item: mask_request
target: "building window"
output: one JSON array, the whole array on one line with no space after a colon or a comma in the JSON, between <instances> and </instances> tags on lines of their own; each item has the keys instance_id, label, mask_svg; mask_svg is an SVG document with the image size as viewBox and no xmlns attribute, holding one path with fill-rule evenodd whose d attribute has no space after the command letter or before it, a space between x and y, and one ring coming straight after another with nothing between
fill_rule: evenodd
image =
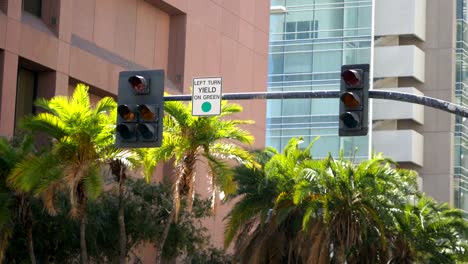
<instances>
[{"instance_id":1,"label":"building window","mask_svg":"<svg viewBox=\"0 0 468 264\"><path fill-rule=\"evenodd\" d=\"M286 31L285 29L286 34L286 38L287 40L304 39L314 39L318 38L318 21L314 20L310 21L298 21L286 22Z\"/></svg>"},{"instance_id":2,"label":"building window","mask_svg":"<svg viewBox=\"0 0 468 264\"><path fill-rule=\"evenodd\" d=\"M27 115L35 113L34 101L35 101L37 93L37 79L38 75L36 72L32 71L22 68L21 67L18 71L17 89L16 98L15 123L16 128L17 127L20 119Z\"/></svg>"},{"instance_id":3,"label":"building window","mask_svg":"<svg viewBox=\"0 0 468 264\"><path fill-rule=\"evenodd\" d=\"M42 0L23 0L23 10L34 15L38 17L41 17L42 7Z\"/></svg>"}]
</instances>

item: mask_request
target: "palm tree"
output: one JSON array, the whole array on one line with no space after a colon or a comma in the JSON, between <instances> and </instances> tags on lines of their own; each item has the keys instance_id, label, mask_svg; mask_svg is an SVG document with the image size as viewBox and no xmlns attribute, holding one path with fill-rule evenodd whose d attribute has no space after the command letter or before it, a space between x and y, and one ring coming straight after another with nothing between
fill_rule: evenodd
<instances>
[{"instance_id":1,"label":"palm tree","mask_svg":"<svg viewBox=\"0 0 468 264\"><path fill-rule=\"evenodd\" d=\"M126 263L127 253L127 241L125 225L125 195L126 191L125 189L126 181L129 176L129 169L134 168L139 163L138 156L134 151L126 149L117 149L110 145L109 144L109 149L104 156L104 158L108 164L111 172L114 178L118 185L118 198L119 202L118 207L118 214L119 236L119 263L123 264Z\"/></svg>"},{"instance_id":2,"label":"palm tree","mask_svg":"<svg viewBox=\"0 0 468 264\"><path fill-rule=\"evenodd\" d=\"M68 97L57 96L49 100L45 99L38 99L35 104L47 111L25 120L21 126L36 132L43 132L52 137L53 145L51 153L38 158L32 157L23 162L15 169L11 178L17 188L27 191L32 191L44 198L45 204L51 213L55 213L53 200L56 193L60 188L68 191L71 205L71 216L80 220L80 242L82 263L88 263L88 259L85 235L86 227L86 205L88 199L95 199L100 193L102 189L102 180L100 172L101 160L99 154L113 136L113 124L109 122L108 111L116 107L116 103L112 98L106 97L102 99L93 107L91 105L87 86L78 84L72 96ZM42 177L37 177L37 171L42 172Z\"/></svg>"},{"instance_id":3,"label":"palm tree","mask_svg":"<svg viewBox=\"0 0 468 264\"><path fill-rule=\"evenodd\" d=\"M460 210L451 208L446 204L439 204L432 199L422 194L414 203L409 203L400 211L395 216L395 225L396 231L393 236L388 239L391 241L391 251L389 259L389 263L455 263L468 261L468 223L463 218L463 214Z\"/></svg>"},{"instance_id":4,"label":"palm tree","mask_svg":"<svg viewBox=\"0 0 468 264\"><path fill-rule=\"evenodd\" d=\"M305 204L305 213L303 217L303 229L312 226L319 222L323 223L328 245L334 260L340 263L354 263L365 260L369 263L374 263L385 257L387 246L386 236L391 231L387 228L392 224L392 212L401 208L407 202L407 198L417 193L415 173L407 170L399 170L392 167L394 163L380 155L373 156L370 160L355 164L348 160L344 160L342 153L339 158L335 159L330 156L323 160L315 160L304 163L301 178L296 184L294 198L295 204Z\"/></svg>"},{"instance_id":5,"label":"palm tree","mask_svg":"<svg viewBox=\"0 0 468 264\"><path fill-rule=\"evenodd\" d=\"M118 185L119 202L118 209L119 239L119 263L126 263L127 253L127 239L125 225L125 195L126 191L125 189L126 181L129 176L129 170L139 166L142 162L139 155L132 149L119 149L114 146L114 137L106 137L100 144L100 160L102 164L107 164L110 171L113 176L115 181ZM113 124L118 116L115 107L109 111L109 115L102 117L109 119L104 121L105 124ZM103 127L103 134L108 135L114 133L115 127L116 126L111 125Z\"/></svg>"},{"instance_id":6,"label":"palm tree","mask_svg":"<svg viewBox=\"0 0 468 264\"><path fill-rule=\"evenodd\" d=\"M20 222L27 235L28 245L28 251L31 263L36 263L36 259L34 251L32 217L31 209L28 194L14 189L7 183L7 179L17 165L29 156L35 155L32 138L27 135L9 142L4 138L0 138L0 199L1 203L0 208L0 261L1 263L9 240L13 236L14 222Z\"/></svg>"},{"instance_id":7,"label":"palm tree","mask_svg":"<svg viewBox=\"0 0 468 264\"><path fill-rule=\"evenodd\" d=\"M227 216L228 220L225 235L225 247L228 247L234 238L236 238L234 257L241 263L296 263L300 257L296 249L299 245L301 224L299 220L303 210L293 203L293 188L300 169L299 164L307 160L311 160L310 150L313 145L314 140L304 149L298 148L303 139L292 139L281 154L273 149L267 149L262 153L258 153L256 157L261 168L251 168L244 166L237 167L234 179L238 185L238 190L235 196L241 196L240 200L234 205L231 211Z\"/></svg>"},{"instance_id":8,"label":"palm tree","mask_svg":"<svg viewBox=\"0 0 468 264\"><path fill-rule=\"evenodd\" d=\"M466 226L459 214L450 210L432 210L440 213L434 214L425 209L426 215L414 207L409 207L411 200L423 202L421 195L417 190L415 172L395 168L392 161L376 154L369 160L356 164L344 159L342 153L337 160L330 156L321 160L315 160L309 155L311 144L303 150L298 147L300 140L292 139L282 154L276 154L263 165L263 171L244 168L237 169L236 179L241 197L230 213L226 234L226 246L237 235L234 255L243 263L331 263L386 263L390 261L397 261L391 263L407 263L412 260L436 261L441 260L441 256L458 257L466 251ZM410 221L403 221L404 211L412 211L408 216ZM425 232L414 230L422 230L421 223L426 227ZM456 243L452 241L464 241L465 243Z\"/></svg>"},{"instance_id":9,"label":"palm tree","mask_svg":"<svg viewBox=\"0 0 468 264\"><path fill-rule=\"evenodd\" d=\"M173 190L174 206L162 236L158 254L160 260L163 247L168 234L171 223L177 219L181 199L186 199L188 211L192 209L194 190L195 172L197 167L205 163L208 167L207 177L211 178L213 206L216 207L218 194L221 190L227 194L235 192L235 186L232 180L232 172L227 164L227 160L234 160L240 162L247 162L251 160L249 152L245 150L241 144L252 144L253 138L248 131L240 129L239 125L249 124L253 121L230 119L226 118L242 111L242 107L236 104L222 103L220 116L201 117L191 116L191 104L187 105L180 102L165 102L165 108L166 115L164 119L164 139L161 148L148 149L142 159L145 165L145 175L149 178L155 166L161 161L167 161L173 159L175 170L175 182Z\"/></svg>"},{"instance_id":10,"label":"palm tree","mask_svg":"<svg viewBox=\"0 0 468 264\"><path fill-rule=\"evenodd\" d=\"M227 197L227 199L232 199L240 196L242 198L236 202L231 209L230 213L226 217L227 221L224 242L225 249L229 246L238 233L243 233L248 234L251 229L253 224L266 222L274 206L274 202L279 193L276 181L267 180L264 171L265 164L270 160L273 155L277 154L276 150L272 149L267 149L264 151L255 151L252 153L259 167L253 169L244 165L236 167L234 171L234 180L237 184L237 189L236 193ZM245 238L245 235L239 235L239 238Z\"/></svg>"}]
</instances>

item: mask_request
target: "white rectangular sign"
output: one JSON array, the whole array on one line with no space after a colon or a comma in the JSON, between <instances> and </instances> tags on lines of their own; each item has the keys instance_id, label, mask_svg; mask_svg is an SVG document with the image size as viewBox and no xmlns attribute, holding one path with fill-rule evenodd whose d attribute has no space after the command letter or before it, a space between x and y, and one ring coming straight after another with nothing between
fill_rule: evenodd
<instances>
[{"instance_id":1,"label":"white rectangular sign","mask_svg":"<svg viewBox=\"0 0 468 264\"><path fill-rule=\"evenodd\" d=\"M222 87L222 77L208 77L206 78L193 78L192 101L192 116L209 116L220 115L221 111Z\"/></svg>"}]
</instances>

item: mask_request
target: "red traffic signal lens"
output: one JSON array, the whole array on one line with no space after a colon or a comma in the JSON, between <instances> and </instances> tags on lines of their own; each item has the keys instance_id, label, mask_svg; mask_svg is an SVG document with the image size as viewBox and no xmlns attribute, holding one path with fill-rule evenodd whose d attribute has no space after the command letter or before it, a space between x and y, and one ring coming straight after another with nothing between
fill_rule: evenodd
<instances>
[{"instance_id":1,"label":"red traffic signal lens","mask_svg":"<svg viewBox=\"0 0 468 264\"><path fill-rule=\"evenodd\" d=\"M346 108L351 109L357 109L361 107L361 101L358 95L350 92L346 92L341 95L340 100L342 101Z\"/></svg>"},{"instance_id":2,"label":"red traffic signal lens","mask_svg":"<svg viewBox=\"0 0 468 264\"><path fill-rule=\"evenodd\" d=\"M350 112L346 112L340 115L340 119L346 127L351 128L356 128L359 124L360 122L358 114Z\"/></svg>"},{"instance_id":3,"label":"red traffic signal lens","mask_svg":"<svg viewBox=\"0 0 468 264\"><path fill-rule=\"evenodd\" d=\"M148 105L139 105L137 108L139 112L142 119L146 121L150 121L154 120L156 116L154 112L152 111Z\"/></svg>"},{"instance_id":4,"label":"red traffic signal lens","mask_svg":"<svg viewBox=\"0 0 468 264\"><path fill-rule=\"evenodd\" d=\"M133 132L128 125L124 124L119 124L118 126L117 124L116 130L122 138L127 140L133 137Z\"/></svg>"},{"instance_id":5,"label":"red traffic signal lens","mask_svg":"<svg viewBox=\"0 0 468 264\"><path fill-rule=\"evenodd\" d=\"M347 85L353 87L358 87L362 86L361 79L362 81L362 72L359 70L350 69L343 71L342 74L341 73L343 80L346 84Z\"/></svg>"},{"instance_id":6,"label":"red traffic signal lens","mask_svg":"<svg viewBox=\"0 0 468 264\"><path fill-rule=\"evenodd\" d=\"M147 91L147 83L146 79L142 76L136 75L129 77L128 82L129 82L136 93L146 93Z\"/></svg>"},{"instance_id":7,"label":"red traffic signal lens","mask_svg":"<svg viewBox=\"0 0 468 264\"><path fill-rule=\"evenodd\" d=\"M122 117L121 118L125 120L126 121L130 121L134 120L135 116L135 115L127 105L119 105L117 109L118 114Z\"/></svg>"},{"instance_id":8,"label":"red traffic signal lens","mask_svg":"<svg viewBox=\"0 0 468 264\"><path fill-rule=\"evenodd\" d=\"M154 137L154 127L149 124L142 123L144 124L139 124L137 127L137 129L140 134L143 138L148 140L149 139L153 139Z\"/></svg>"}]
</instances>

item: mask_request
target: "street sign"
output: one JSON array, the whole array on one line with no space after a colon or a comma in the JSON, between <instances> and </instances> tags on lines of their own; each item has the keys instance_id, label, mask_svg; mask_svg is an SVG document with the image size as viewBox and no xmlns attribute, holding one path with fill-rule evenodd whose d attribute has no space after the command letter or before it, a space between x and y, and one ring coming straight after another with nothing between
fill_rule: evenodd
<instances>
[{"instance_id":1,"label":"street sign","mask_svg":"<svg viewBox=\"0 0 468 264\"><path fill-rule=\"evenodd\" d=\"M207 78L193 78L192 101L192 116L211 116L220 115L221 111L222 87L222 77L209 77Z\"/></svg>"}]
</instances>

